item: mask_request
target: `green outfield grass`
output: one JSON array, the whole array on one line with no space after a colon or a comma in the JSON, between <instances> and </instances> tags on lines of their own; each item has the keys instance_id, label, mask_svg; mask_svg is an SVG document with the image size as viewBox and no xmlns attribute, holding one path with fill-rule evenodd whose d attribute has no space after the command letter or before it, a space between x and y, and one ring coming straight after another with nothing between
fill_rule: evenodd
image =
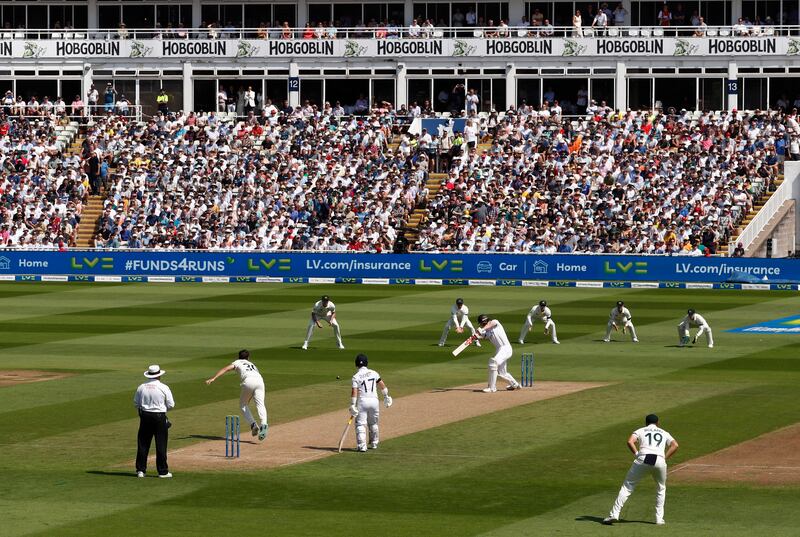
<instances>
[{"instance_id":1,"label":"green outfield grass","mask_svg":"<svg viewBox=\"0 0 800 537\"><path fill-rule=\"evenodd\" d=\"M793 314L800 309L800 297L791 292L546 288L370 286L345 285L4 283L0 285L0 369L38 369L71 373L64 379L0 388L0 535L100 536L303 535L447 536L451 535L544 536L623 535L800 536L800 487L761 487L712 483L668 485L666 527L652 525L654 485L644 481L622 514L629 521L610 528L601 525L632 459L623 443L648 412L656 412L682 445L672 463L680 463L800 421L800 338L793 336L734 334L724 330ZM551 304L561 345L550 345L537 324L524 346L516 345L510 371L518 375L520 352L535 352L537 380L606 381L608 386L540 402L382 442L380 450L365 455L352 453L268 471L190 472L173 465L174 480L135 479L132 464L138 420L131 398L148 364L160 363L176 398L169 448L174 449L224 433L224 416L238 410L238 381L230 374L208 388L202 381L231 360L239 348L248 348L265 377L271 425L339 409L346 413L354 354L365 352L397 398L437 387L485 382L488 349L469 348L457 361L448 352L463 339L452 331L446 349L435 346L455 297L463 296L473 317L485 312L500 319L515 342L527 310L543 297ZM324 292L335 302L347 350L337 351L331 330L317 331L309 351L300 350L311 305ZM689 306L704 315L714 329L715 347L676 348L676 325ZM641 343L602 343L608 313L618 298L631 308Z\"/></svg>"}]
</instances>

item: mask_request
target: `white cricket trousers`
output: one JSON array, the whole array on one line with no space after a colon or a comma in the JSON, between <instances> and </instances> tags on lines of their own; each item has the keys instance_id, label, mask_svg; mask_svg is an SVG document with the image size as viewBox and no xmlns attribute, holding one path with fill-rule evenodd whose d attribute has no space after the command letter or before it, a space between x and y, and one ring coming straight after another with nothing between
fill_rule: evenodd
<instances>
[{"instance_id":1,"label":"white cricket trousers","mask_svg":"<svg viewBox=\"0 0 800 537\"><path fill-rule=\"evenodd\" d=\"M379 439L379 428L378 424L379 420L380 408L378 397L359 398L357 406L359 413L356 419L356 425L355 429L356 433L357 446L359 450L365 450L367 445L367 427L369 427L369 441L373 446L377 446Z\"/></svg>"},{"instance_id":2,"label":"white cricket trousers","mask_svg":"<svg viewBox=\"0 0 800 537\"><path fill-rule=\"evenodd\" d=\"M495 355L490 358L488 362L488 387L494 390L496 389L496 382L498 375L510 385L516 385L517 382L507 369L507 362L513 353L512 347L510 345L501 347L497 350Z\"/></svg>"},{"instance_id":3,"label":"white cricket trousers","mask_svg":"<svg viewBox=\"0 0 800 537\"><path fill-rule=\"evenodd\" d=\"M335 318L331 319L327 318L318 318L318 320L322 322L326 322L332 327L339 346L341 347L343 346L340 329L338 323ZM306 345L311 340L316 323L314 321L311 317L307 329L307 333L305 341Z\"/></svg>"},{"instance_id":4,"label":"white cricket trousers","mask_svg":"<svg viewBox=\"0 0 800 537\"><path fill-rule=\"evenodd\" d=\"M257 412L261 426L267 424L267 413L265 405L265 386L262 377L250 375L241 383L240 402L240 407L243 414L249 425L256 422L249 408L249 404L251 400L255 402Z\"/></svg>"},{"instance_id":5,"label":"white cricket trousers","mask_svg":"<svg viewBox=\"0 0 800 537\"><path fill-rule=\"evenodd\" d=\"M444 345L447 339L450 330L457 327L457 324L453 322L452 318L445 324L439 343L440 345ZM475 330L473 325L469 319L467 318L464 323L464 326L468 328L471 332L471 335L475 335Z\"/></svg>"},{"instance_id":6,"label":"white cricket trousers","mask_svg":"<svg viewBox=\"0 0 800 537\"><path fill-rule=\"evenodd\" d=\"M713 336L711 328L707 323L703 325L699 326L699 329L695 337L699 339L701 335L705 334L707 343L709 346L713 345ZM688 338L690 334L690 325L686 322L682 322L678 327L679 340L685 337ZM682 340L680 343L682 344Z\"/></svg>"},{"instance_id":7,"label":"white cricket trousers","mask_svg":"<svg viewBox=\"0 0 800 537\"><path fill-rule=\"evenodd\" d=\"M631 321L627 321L623 326L624 329L630 333L632 340L638 339L635 330L634 326ZM613 320L609 320L607 326L606 334L604 339L609 341L611 334L614 324L615 324Z\"/></svg>"},{"instance_id":8,"label":"white cricket trousers","mask_svg":"<svg viewBox=\"0 0 800 537\"><path fill-rule=\"evenodd\" d=\"M557 341L557 335L556 326L550 317L548 320L543 320L544 324L545 332L549 332L551 337L551 341L553 342ZM535 322L535 319L530 322L526 318L526 321L522 329L518 340L524 342L525 339L530 330L532 330L533 326Z\"/></svg>"},{"instance_id":9,"label":"white cricket trousers","mask_svg":"<svg viewBox=\"0 0 800 537\"><path fill-rule=\"evenodd\" d=\"M664 509L666 493L667 465L665 459L661 456L657 457L656 463L652 466L644 463L644 454L635 459L628 472L609 515L611 518L619 519L620 513L625 503L634 490L639 481L646 475L651 475L656 483L656 504L655 508L656 516L656 521L662 521L664 517Z\"/></svg>"}]
</instances>

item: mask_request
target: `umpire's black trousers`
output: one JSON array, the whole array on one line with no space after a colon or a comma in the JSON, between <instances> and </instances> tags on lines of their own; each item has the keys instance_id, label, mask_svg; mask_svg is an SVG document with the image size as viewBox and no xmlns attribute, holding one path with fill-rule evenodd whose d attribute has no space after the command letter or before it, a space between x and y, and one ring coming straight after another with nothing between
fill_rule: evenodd
<instances>
[{"instance_id":1,"label":"umpire's black trousers","mask_svg":"<svg viewBox=\"0 0 800 537\"><path fill-rule=\"evenodd\" d=\"M155 435L156 453L156 466L159 475L163 475L169 472L167 461L168 427L168 423L166 413L156 412L151 412L139 410L140 424L138 432L138 441L136 463L136 470L142 472L146 471L148 455L152 439Z\"/></svg>"}]
</instances>

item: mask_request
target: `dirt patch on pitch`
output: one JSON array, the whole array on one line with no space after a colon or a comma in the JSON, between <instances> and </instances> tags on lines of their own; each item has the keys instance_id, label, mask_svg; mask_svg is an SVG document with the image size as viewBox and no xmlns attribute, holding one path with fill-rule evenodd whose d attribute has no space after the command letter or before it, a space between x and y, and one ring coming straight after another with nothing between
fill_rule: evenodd
<instances>
[{"instance_id":1,"label":"dirt patch on pitch","mask_svg":"<svg viewBox=\"0 0 800 537\"><path fill-rule=\"evenodd\" d=\"M0 370L0 387L4 387L30 383L61 379L73 375L69 373L54 372L31 370Z\"/></svg>"},{"instance_id":2,"label":"dirt patch on pitch","mask_svg":"<svg viewBox=\"0 0 800 537\"><path fill-rule=\"evenodd\" d=\"M799 423L758 437L676 466L670 473L670 479L685 482L710 482L747 483L761 485L793 485L800 484L800 423Z\"/></svg>"},{"instance_id":3,"label":"dirt patch on pitch","mask_svg":"<svg viewBox=\"0 0 800 537\"><path fill-rule=\"evenodd\" d=\"M350 415L344 409L272 427L266 440L261 444L251 437L246 427L242 428L241 457L237 459L224 459L224 439L212 440L174 451L169 454L170 467L179 470L214 470L226 468L247 469L271 468L316 460L335 454L339 439ZM478 416L530 403L607 385L607 383L573 382L538 382L534 388L485 394L479 391L486 385L472 385L431 391L395 399L392 408L381 408L380 424L381 440L383 441ZM355 447L355 433L351 426L345 441L345 449L352 451Z\"/></svg>"}]
</instances>

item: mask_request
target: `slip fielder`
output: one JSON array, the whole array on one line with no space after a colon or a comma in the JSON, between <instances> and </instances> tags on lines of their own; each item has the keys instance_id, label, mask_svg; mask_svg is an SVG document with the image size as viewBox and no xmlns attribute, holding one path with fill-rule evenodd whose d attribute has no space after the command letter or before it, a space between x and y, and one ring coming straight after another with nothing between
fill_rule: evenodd
<instances>
[{"instance_id":1,"label":"slip fielder","mask_svg":"<svg viewBox=\"0 0 800 537\"><path fill-rule=\"evenodd\" d=\"M327 295L323 295L320 300L315 303L312 309L311 315L307 329L307 334L302 347L303 350L307 350L309 341L310 341L315 327L322 328L320 321L325 321L332 327L340 350L345 348L342 342L341 334L339 325L336 319L336 309L334 304Z\"/></svg>"},{"instance_id":2,"label":"slip fielder","mask_svg":"<svg viewBox=\"0 0 800 537\"><path fill-rule=\"evenodd\" d=\"M686 315L678 326L679 343L682 348L689 341L690 327L700 327L695 336L691 340L692 344L695 344L701 335L705 334L708 348L714 348L712 330L704 318L700 314L696 313L694 309L689 308Z\"/></svg>"},{"instance_id":3,"label":"slip fielder","mask_svg":"<svg viewBox=\"0 0 800 537\"><path fill-rule=\"evenodd\" d=\"M545 300L541 300L538 305L531 309L527 315L525 324L523 327L518 340L520 344L524 344L524 340L528 333L533 327L535 318L541 319L544 324L544 331L545 335L550 334L551 338L553 344L561 344L557 338L556 326L552 319L552 313Z\"/></svg>"},{"instance_id":4,"label":"slip fielder","mask_svg":"<svg viewBox=\"0 0 800 537\"><path fill-rule=\"evenodd\" d=\"M495 353L488 361L488 386L482 390L485 393L493 393L497 391L496 386L496 381L498 376L504 379L510 385L505 389L510 390L518 389L520 386L514 378L507 370L507 361L512 355L513 351L505 331L501 323L495 319L490 319L489 315L482 314L477 317L479 328L476 333L472 338L482 338L487 339L495 346Z\"/></svg>"},{"instance_id":5,"label":"slip fielder","mask_svg":"<svg viewBox=\"0 0 800 537\"><path fill-rule=\"evenodd\" d=\"M608 322L604 342L610 342L612 329L616 330L620 326L622 326L622 333L624 334L629 331L633 342L636 343L639 341L636 334L634 326L632 323L632 317L628 308L624 306L624 302L619 300L611 311Z\"/></svg>"},{"instance_id":6,"label":"slip fielder","mask_svg":"<svg viewBox=\"0 0 800 537\"><path fill-rule=\"evenodd\" d=\"M469 311L462 298L457 298L455 304L451 309L451 316L446 323L438 344L440 347L444 346L448 336L449 331L454 327L458 333L463 333L464 326L470 329L472 337L476 332L474 327L468 317ZM476 346L480 346L480 342L476 340Z\"/></svg>"},{"instance_id":7,"label":"slip fielder","mask_svg":"<svg viewBox=\"0 0 800 537\"><path fill-rule=\"evenodd\" d=\"M619 520L621 510L638 483L645 475L650 474L656 482L656 524L664 525L664 508L666 492L667 465L666 460L670 458L679 447L678 442L666 431L659 426L659 419L654 413L645 417L645 427L638 429L631 434L627 442L627 447L636 457L631 466L621 487L617 498L609 514L601 523L610 525Z\"/></svg>"}]
</instances>

